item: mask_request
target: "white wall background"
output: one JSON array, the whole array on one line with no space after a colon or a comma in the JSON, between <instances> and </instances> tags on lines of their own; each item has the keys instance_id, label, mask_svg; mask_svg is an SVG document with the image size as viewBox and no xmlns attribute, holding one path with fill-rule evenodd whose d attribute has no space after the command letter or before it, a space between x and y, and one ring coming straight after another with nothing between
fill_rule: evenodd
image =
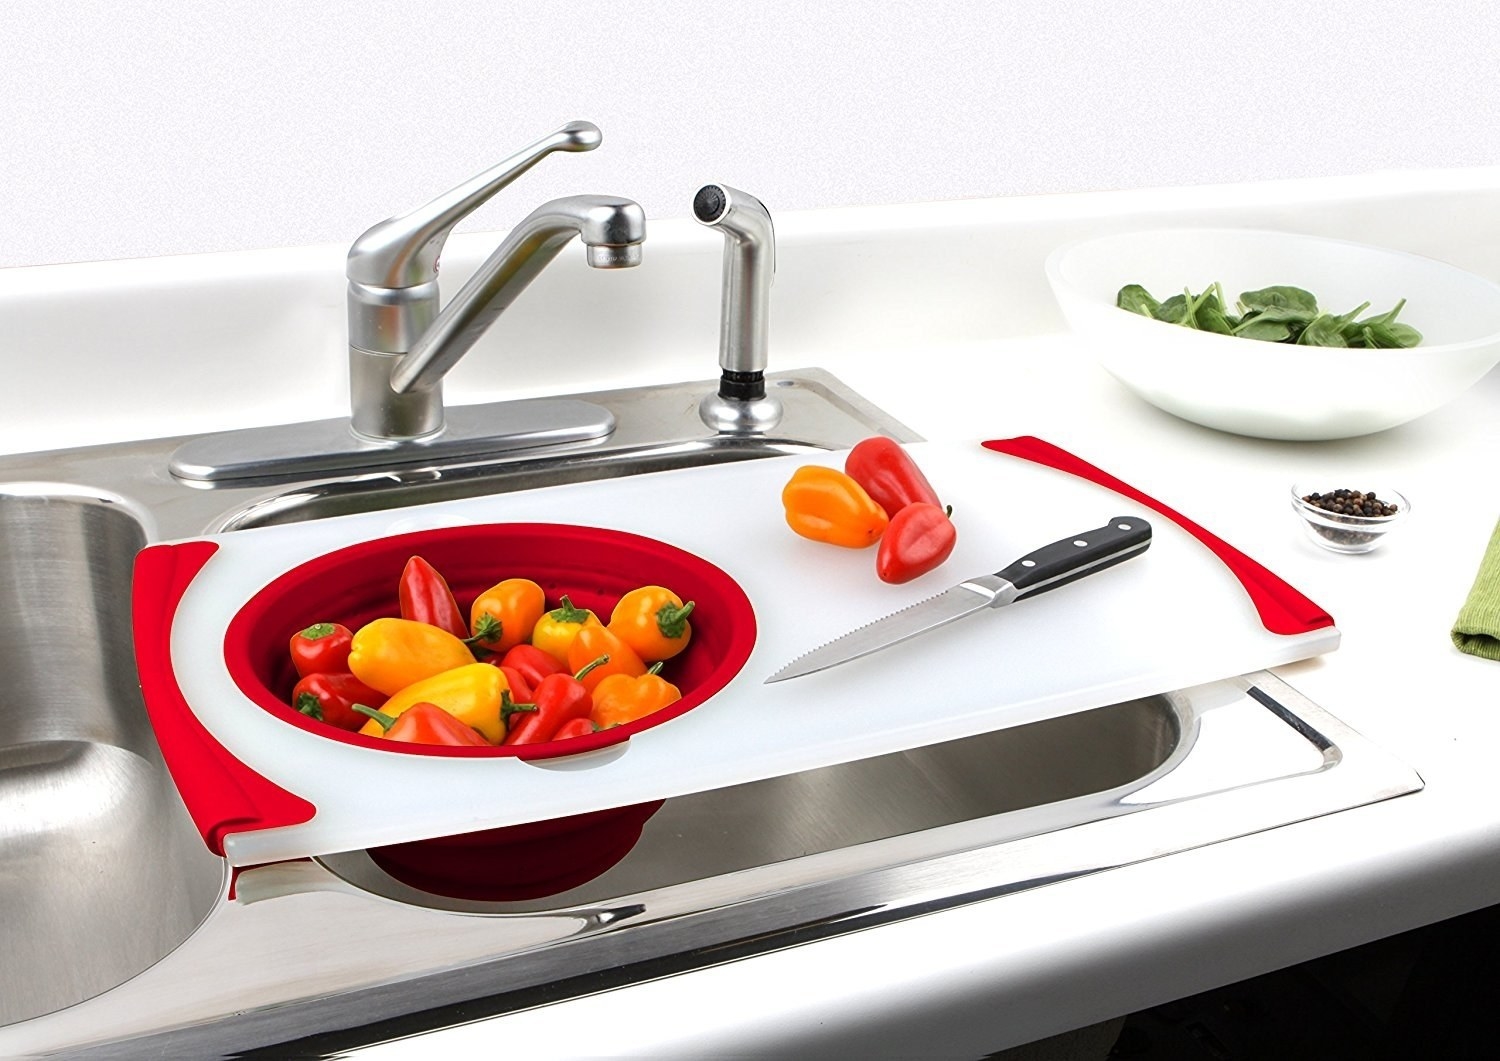
<instances>
[{"instance_id":1,"label":"white wall background","mask_svg":"<svg viewBox=\"0 0 1500 1061\"><path fill-rule=\"evenodd\" d=\"M0 266L349 241L371 223L428 199L569 119L589 118L605 130L599 151L551 158L474 217L465 229L505 229L547 197L585 191L632 195L653 218L685 216L697 186L720 180L756 193L774 210L1112 188L1193 184L1500 163L1500 5L1490 0L1254 2L1247 0L945 0L861 4L846 0L485 2L481 0L410 0L406 3L288 0L0 0Z\"/></svg>"}]
</instances>

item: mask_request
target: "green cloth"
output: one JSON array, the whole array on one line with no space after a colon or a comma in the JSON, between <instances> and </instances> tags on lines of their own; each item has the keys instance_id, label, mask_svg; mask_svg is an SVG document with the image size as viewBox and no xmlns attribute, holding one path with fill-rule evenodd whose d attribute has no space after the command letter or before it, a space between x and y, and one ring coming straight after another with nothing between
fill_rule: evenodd
<instances>
[{"instance_id":1,"label":"green cloth","mask_svg":"<svg viewBox=\"0 0 1500 1061\"><path fill-rule=\"evenodd\" d=\"M1492 660L1500 660L1500 523L1497 523L1487 546L1477 575L1451 631L1452 641L1461 651Z\"/></svg>"}]
</instances>

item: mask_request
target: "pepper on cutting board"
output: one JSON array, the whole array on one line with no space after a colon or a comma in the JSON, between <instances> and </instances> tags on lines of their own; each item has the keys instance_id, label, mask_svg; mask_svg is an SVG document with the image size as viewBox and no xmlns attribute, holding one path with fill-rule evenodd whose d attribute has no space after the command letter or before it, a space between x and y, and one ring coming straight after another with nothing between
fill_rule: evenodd
<instances>
[{"instance_id":1,"label":"pepper on cutting board","mask_svg":"<svg viewBox=\"0 0 1500 1061\"><path fill-rule=\"evenodd\" d=\"M694 601L685 603L673 592L661 586L647 585L630 591L623 595L612 610L608 628L633 649L643 661L650 663L672 658L684 650L691 639L692 631L688 618L694 608Z\"/></svg>"},{"instance_id":2,"label":"pepper on cutting board","mask_svg":"<svg viewBox=\"0 0 1500 1061\"><path fill-rule=\"evenodd\" d=\"M300 678L319 673L339 673L348 672L347 662L353 633L343 624L324 622L310 625L292 636L289 646L290 657Z\"/></svg>"},{"instance_id":3,"label":"pepper on cutting board","mask_svg":"<svg viewBox=\"0 0 1500 1061\"><path fill-rule=\"evenodd\" d=\"M449 669L420 680L392 695L379 710L395 719L419 703L431 702L480 733L493 744L500 744L507 735L509 687L506 677L498 667L472 661L467 665ZM364 735L379 736L384 732L380 722L370 719L358 731Z\"/></svg>"},{"instance_id":4,"label":"pepper on cutting board","mask_svg":"<svg viewBox=\"0 0 1500 1061\"><path fill-rule=\"evenodd\" d=\"M660 664L655 664L643 674L636 676L617 674L607 677L596 686L593 692L594 705L589 717L596 729L603 729L633 721L650 714L680 699L680 689L659 676Z\"/></svg>"},{"instance_id":5,"label":"pepper on cutting board","mask_svg":"<svg viewBox=\"0 0 1500 1061\"><path fill-rule=\"evenodd\" d=\"M390 740L445 746L491 747L490 742L477 731L433 703L420 702L413 705L397 718L362 704L355 706L359 715L378 724L382 730L381 735Z\"/></svg>"},{"instance_id":6,"label":"pepper on cutting board","mask_svg":"<svg viewBox=\"0 0 1500 1061\"><path fill-rule=\"evenodd\" d=\"M454 634L424 622L387 617L373 620L356 631L352 638L348 669L365 683L387 695L394 695L416 682L447 670L473 663L474 657L468 646Z\"/></svg>"},{"instance_id":7,"label":"pepper on cutting board","mask_svg":"<svg viewBox=\"0 0 1500 1061\"><path fill-rule=\"evenodd\" d=\"M939 497L924 474L903 446L886 436L875 436L859 441L846 456L845 470L892 519L907 505L922 502L941 507Z\"/></svg>"},{"instance_id":8,"label":"pepper on cutting board","mask_svg":"<svg viewBox=\"0 0 1500 1061\"><path fill-rule=\"evenodd\" d=\"M859 483L845 472L818 465L806 465L797 469L781 492L786 521L796 534L813 540L851 548L863 548L874 544L886 529L888 516Z\"/></svg>"},{"instance_id":9,"label":"pepper on cutting board","mask_svg":"<svg viewBox=\"0 0 1500 1061\"><path fill-rule=\"evenodd\" d=\"M884 582L898 584L910 581L937 568L948 558L956 545L956 530L950 518L950 512L926 502L915 502L904 507L893 517L877 551L876 564L877 576Z\"/></svg>"},{"instance_id":10,"label":"pepper on cutting board","mask_svg":"<svg viewBox=\"0 0 1500 1061\"><path fill-rule=\"evenodd\" d=\"M408 561L399 580L398 593L400 614L403 619L432 625L461 639L469 636L468 625L447 582L435 568L420 556L413 556Z\"/></svg>"},{"instance_id":11,"label":"pepper on cutting board","mask_svg":"<svg viewBox=\"0 0 1500 1061\"><path fill-rule=\"evenodd\" d=\"M576 674L562 673L547 675L534 690L533 704L534 710L516 723L505 739L505 745L521 745L542 743L553 740L561 727L578 719L588 719L594 703L588 688L584 683L591 673L608 662L608 657L602 656L585 664Z\"/></svg>"},{"instance_id":12,"label":"pepper on cutting board","mask_svg":"<svg viewBox=\"0 0 1500 1061\"><path fill-rule=\"evenodd\" d=\"M481 593L471 605L469 629L472 635L466 634L471 644L495 654L502 654L527 640L546 609L544 590L536 582L523 578L510 578L500 582Z\"/></svg>"},{"instance_id":13,"label":"pepper on cutting board","mask_svg":"<svg viewBox=\"0 0 1500 1061\"><path fill-rule=\"evenodd\" d=\"M359 729L366 719L352 709L357 703L379 707L387 700L384 694L372 688L352 674L346 673L315 673L302 677L294 686L291 697L291 705L303 715L341 729L351 731Z\"/></svg>"}]
</instances>

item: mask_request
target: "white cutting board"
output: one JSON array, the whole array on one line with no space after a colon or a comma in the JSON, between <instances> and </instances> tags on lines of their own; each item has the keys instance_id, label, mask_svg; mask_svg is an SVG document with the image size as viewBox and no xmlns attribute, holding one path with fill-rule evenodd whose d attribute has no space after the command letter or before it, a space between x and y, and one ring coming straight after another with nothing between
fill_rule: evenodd
<instances>
[{"instance_id":1,"label":"white cutting board","mask_svg":"<svg viewBox=\"0 0 1500 1061\"><path fill-rule=\"evenodd\" d=\"M797 537L784 522L779 492L797 466L811 462L842 468L845 452L767 459L514 493L246 531L215 537L218 549L188 586L171 627L170 656L183 696L209 733L233 758L317 808L309 822L228 834L223 851L233 864L246 865L524 823L701 791L944 741L1197 684L1326 652L1339 643L1334 626L1291 635L1268 632L1244 588L1209 550L1170 520L1085 480L966 442L908 447L954 515L957 549L941 568L903 586L884 585L874 574L875 549L847 550ZM758 639L742 672L707 703L613 748L551 760L459 759L395 754L333 741L287 724L247 700L223 666L223 630L244 602L288 568L356 542L444 525L529 521L581 524L643 534L699 555L738 581L756 612ZM1151 547L1137 558L1037 597L975 615L938 631L830 670L766 686L763 679L808 650L969 577L990 573L1044 544L1101 526L1115 516L1146 516L1155 530Z\"/></svg>"}]
</instances>

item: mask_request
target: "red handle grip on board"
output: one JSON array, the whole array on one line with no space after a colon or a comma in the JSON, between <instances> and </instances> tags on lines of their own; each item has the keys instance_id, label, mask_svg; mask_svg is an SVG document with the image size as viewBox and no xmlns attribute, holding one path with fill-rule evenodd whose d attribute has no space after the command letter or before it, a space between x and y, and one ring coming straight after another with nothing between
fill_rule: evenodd
<instances>
[{"instance_id":1,"label":"red handle grip on board","mask_svg":"<svg viewBox=\"0 0 1500 1061\"><path fill-rule=\"evenodd\" d=\"M207 847L221 857L226 833L298 824L311 820L316 807L251 770L216 741L186 702L171 665L170 634L176 610L189 585L219 546L209 541L191 541L180 544L151 546L137 554L133 576L132 605L136 660L146 708L169 771Z\"/></svg>"},{"instance_id":2,"label":"red handle grip on board","mask_svg":"<svg viewBox=\"0 0 1500 1061\"><path fill-rule=\"evenodd\" d=\"M1033 436L982 442L985 448L1068 473L1109 489L1158 513L1176 524L1200 542L1225 564L1247 592L1265 628L1275 634L1295 635L1334 625L1334 620L1327 612L1278 576L1202 527L1137 489L1063 449Z\"/></svg>"}]
</instances>

